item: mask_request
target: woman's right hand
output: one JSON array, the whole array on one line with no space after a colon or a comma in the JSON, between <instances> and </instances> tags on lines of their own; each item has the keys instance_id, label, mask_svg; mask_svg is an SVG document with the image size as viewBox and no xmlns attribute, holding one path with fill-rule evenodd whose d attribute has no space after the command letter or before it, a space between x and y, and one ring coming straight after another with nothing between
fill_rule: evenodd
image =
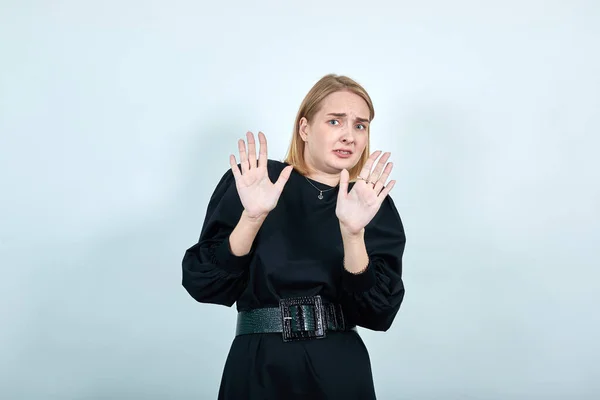
<instances>
[{"instance_id":1,"label":"woman's right hand","mask_svg":"<svg viewBox=\"0 0 600 400\"><path fill-rule=\"evenodd\" d=\"M274 209L283 190L284 186L288 180L293 168L292 166L288 166L283 169L275 183L272 183L269 177L267 169L267 143L265 135L261 132L258 133L260 145L260 151L258 161L256 154L256 144L252 132L247 132L248 152L244 140L240 139L238 145L240 157L241 171L237 164L236 159L234 155L230 155L230 163L235 180L237 191L247 217L254 219L260 219L265 217L270 211Z\"/></svg>"}]
</instances>

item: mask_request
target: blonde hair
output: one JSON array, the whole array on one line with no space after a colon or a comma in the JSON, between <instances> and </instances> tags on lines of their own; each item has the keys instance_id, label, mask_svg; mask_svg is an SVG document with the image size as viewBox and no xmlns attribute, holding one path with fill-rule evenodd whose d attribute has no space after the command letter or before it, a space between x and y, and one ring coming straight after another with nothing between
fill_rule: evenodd
<instances>
[{"instance_id":1,"label":"blonde hair","mask_svg":"<svg viewBox=\"0 0 600 400\"><path fill-rule=\"evenodd\" d=\"M294 124L293 134L288 152L284 161L288 164L292 165L297 171L303 175L308 175L309 169L304 158L305 143L300 136L300 122L303 117L310 122L320 109L323 99L334 92L343 91L347 91L355 94L364 99L368 106L369 110L369 121L372 121L374 117L374 108L370 97L364 88L355 81L348 77L332 74L328 74L323 77L312 87L303 100L298 111ZM367 128L368 137L365 149L356 166L349 170L350 179L355 180L368 159L370 154L369 146L370 124Z\"/></svg>"}]
</instances>

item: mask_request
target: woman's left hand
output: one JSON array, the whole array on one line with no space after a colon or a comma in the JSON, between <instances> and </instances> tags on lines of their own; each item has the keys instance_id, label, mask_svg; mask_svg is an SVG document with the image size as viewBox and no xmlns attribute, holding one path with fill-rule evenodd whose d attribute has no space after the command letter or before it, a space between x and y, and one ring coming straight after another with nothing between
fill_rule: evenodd
<instances>
[{"instance_id":1,"label":"woman's left hand","mask_svg":"<svg viewBox=\"0 0 600 400\"><path fill-rule=\"evenodd\" d=\"M336 210L336 215L340 222L340 226L342 234L351 235L359 235L377 213L382 203L395 184L394 179L386 185L388 177L392 170L393 166L392 162L386 164L391 153L385 152L371 173L371 169L382 152L378 150L372 154L359 174L356 183L348 194L349 174L345 169L341 171L339 189Z\"/></svg>"}]
</instances>

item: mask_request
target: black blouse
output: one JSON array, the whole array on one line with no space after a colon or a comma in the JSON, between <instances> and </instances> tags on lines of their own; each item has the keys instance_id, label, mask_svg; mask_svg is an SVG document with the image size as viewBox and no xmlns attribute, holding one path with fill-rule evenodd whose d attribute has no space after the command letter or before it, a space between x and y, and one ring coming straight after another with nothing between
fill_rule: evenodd
<instances>
[{"instance_id":1,"label":"black blouse","mask_svg":"<svg viewBox=\"0 0 600 400\"><path fill-rule=\"evenodd\" d=\"M343 247L338 218L335 214L338 187L331 187L306 178L294 170L287 182L275 209L270 212L263 224L248 255L237 257L231 253L228 238L240 218L243 208L238 195L233 174L229 169L220 180L210 200L198 243L186 251L182 262L183 272L182 284L192 297L200 302L231 306L236 302L238 311L264 307L277 307L281 298L320 295L326 301L342 304L348 320L365 328L383 331L389 328L402 303L405 291L402 279L402 258L406 240L403 224L392 199L388 194L377 214L365 229L365 243L370 260L367 270L361 274L351 274L343 268ZM271 181L275 183L286 164L269 159L268 171ZM319 192L310 183L324 191L322 200L318 199Z\"/></svg>"}]
</instances>

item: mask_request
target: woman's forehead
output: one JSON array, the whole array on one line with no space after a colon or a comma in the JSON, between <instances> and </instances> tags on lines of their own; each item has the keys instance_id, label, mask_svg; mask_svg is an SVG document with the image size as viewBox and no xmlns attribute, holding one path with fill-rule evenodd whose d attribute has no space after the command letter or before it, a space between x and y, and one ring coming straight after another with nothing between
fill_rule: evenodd
<instances>
[{"instance_id":1,"label":"woman's forehead","mask_svg":"<svg viewBox=\"0 0 600 400\"><path fill-rule=\"evenodd\" d=\"M355 93L345 91L343 92L334 92L323 99L319 110L319 114L327 115L330 114L336 114L333 116L345 117L349 116L353 118L363 119L368 121L369 115L369 108L365 100Z\"/></svg>"}]
</instances>

